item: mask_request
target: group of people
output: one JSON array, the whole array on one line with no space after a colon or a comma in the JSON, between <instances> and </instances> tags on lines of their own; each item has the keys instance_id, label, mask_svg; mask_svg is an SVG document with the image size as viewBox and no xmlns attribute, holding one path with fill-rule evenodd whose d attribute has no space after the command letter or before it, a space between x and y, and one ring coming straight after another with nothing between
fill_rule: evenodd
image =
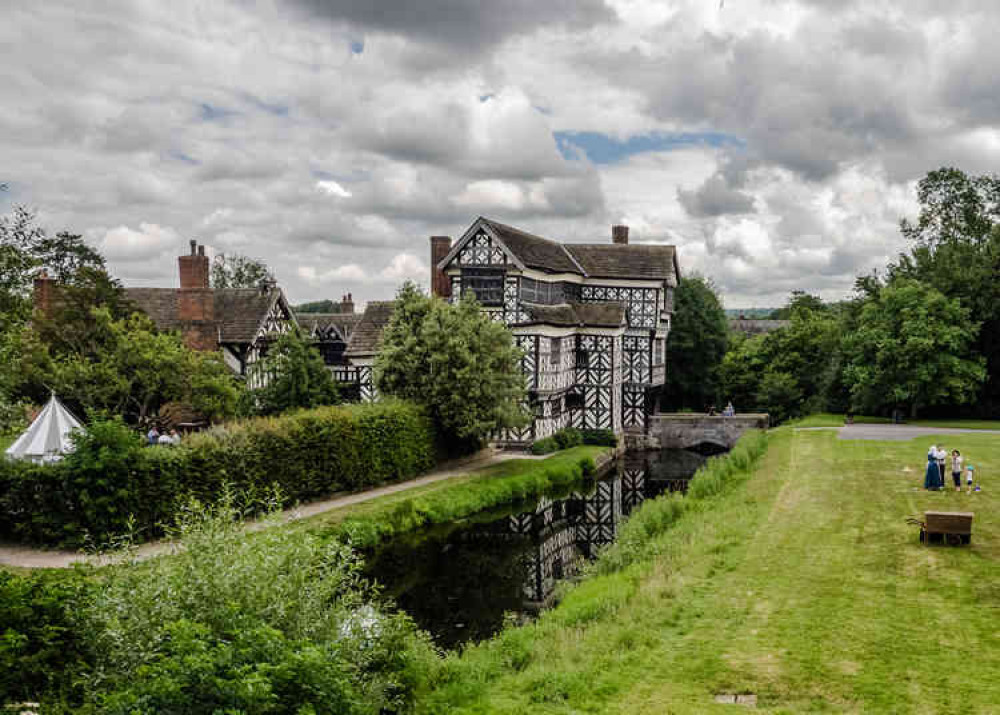
<instances>
[{"instance_id":1,"label":"group of people","mask_svg":"<svg viewBox=\"0 0 1000 715\"><path fill-rule=\"evenodd\" d=\"M163 446L171 446L180 444L180 436L176 429L165 430L161 433L154 424L147 433L146 437L148 446L160 445Z\"/></svg>"},{"instance_id":2,"label":"group of people","mask_svg":"<svg viewBox=\"0 0 1000 715\"><path fill-rule=\"evenodd\" d=\"M722 412L722 416L726 417L730 417L735 416L735 408L730 400ZM717 416L717 410L714 404L708 407L707 412L708 416Z\"/></svg>"},{"instance_id":3,"label":"group of people","mask_svg":"<svg viewBox=\"0 0 1000 715\"><path fill-rule=\"evenodd\" d=\"M931 445L927 455L927 467L925 476L924 489L933 491L945 489L945 475L949 466L955 491L961 491L964 460L959 450L955 449L949 455L943 447L936 445ZM975 467L971 464L967 464L964 469L966 484L969 492L981 490L977 484L974 488Z\"/></svg>"}]
</instances>

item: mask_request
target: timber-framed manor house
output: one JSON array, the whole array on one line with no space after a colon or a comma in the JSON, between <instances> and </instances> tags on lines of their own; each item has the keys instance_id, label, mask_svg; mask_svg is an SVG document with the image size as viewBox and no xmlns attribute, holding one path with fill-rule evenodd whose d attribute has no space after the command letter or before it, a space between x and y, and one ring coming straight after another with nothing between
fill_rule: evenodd
<instances>
[{"instance_id":1,"label":"timber-framed manor house","mask_svg":"<svg viewBox=\"0 0 1000 715\"><path fill-rule=\"evenodd\" d=\"M450 237L431 236L432 293L453 301L466 291L473 292L491 319L507 324L524 353L522 364L534 419L524 430L503 435L503 442L526 443L545 437L565 427L610 429L616 432L644 430L665 382L665 347L673 310L673 294L680 277L674 246L629 244L627 226L613 226L611 242L598 244L559 243L480 216L453 246Z\"/></svg>"},{"instance_id":2,"label":"timber-framed manor house","mask_svg":"<svg viewBox=\"0 0 1000 715\"><path fill-rule=\"evenodd\" d=\"M480 216L454 244L449 236L431 236L431 293L455 301L466 291L474 294L490 318L508 325L524 355L522 362L533 420L527 428L499 435L499 442L525 445L567 427L609 429L616 433L645 430L665 381L665 347L673 310L673 293L680 276L674 246L630 244L627 226L613 226L611 242L595 244L556 242ZM372 378L374 361L393 310L392 301L371 301L357 314L350 293L329 313L296 313L275 281L268 279L255 288L219 289L209 285L210 263L204 247L191 240L190 253L178 257L180 288L128 288L125 295L162 330L177 330L192 349L220 351L229 368L254 383L266 378L253 369L277 337L297 326L312 338L347 399L377 400ZM54 281L43 273L35 279L35 307L47 313L60 294Z\"/></svg>"}]
</instances>

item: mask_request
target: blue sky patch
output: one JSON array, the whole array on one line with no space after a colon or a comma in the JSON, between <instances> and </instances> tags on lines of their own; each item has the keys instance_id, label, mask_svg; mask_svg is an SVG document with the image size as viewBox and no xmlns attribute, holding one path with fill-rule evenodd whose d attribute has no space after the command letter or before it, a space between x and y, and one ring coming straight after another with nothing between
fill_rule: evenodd
<instances>
[{"instance_id":1,"label":"blue sky patch","mask_svg":"<svg viewBox=\"0 0 1000 715\"><path fill-rule=\"evenodd\" d=\"M571 160L580 159L580 151L594 164L611 164L625 159L636 154L667 151L694 146L708 146L716 148L726 146L744 147L744 141L736 136L719 132L654 132L631 136L625 142L598 132L553 132L557 145L564 158Z\"/></svg>"},{"instance_id":2,"label":"blue sky patch","mask_svg":"<svg viewBox=\"0 0 1000 715\"><path fill-rule=\"evenodd\" d=\"M169 156L180 161L193 165L201 165L200 161L178 150L172 150L168 152Z\"/></svg>"},{"instance_id":3,"label":"blue sky patch","mask_svg":"<svg viewBox=\"0 0 1000 715\"><path fill-rule=\"evenodd\" d=\"M350 42L350 50L352 54L358 55L363 54L365 48L365 44L363 39L361 40L354 40Z\"/></svg>"},{"instance_id":4,"label":"blue sky patch","mask_svg":"<svg viewBox=\"0 0 1000 715\"><path fill-rule=\"evenodd\" d=\"M199 105L200 119L204 121L215 121L224 120L230 117L237 115L235 111L211 105L207 103L202 103Z\"/></svg>"}]
</instances>

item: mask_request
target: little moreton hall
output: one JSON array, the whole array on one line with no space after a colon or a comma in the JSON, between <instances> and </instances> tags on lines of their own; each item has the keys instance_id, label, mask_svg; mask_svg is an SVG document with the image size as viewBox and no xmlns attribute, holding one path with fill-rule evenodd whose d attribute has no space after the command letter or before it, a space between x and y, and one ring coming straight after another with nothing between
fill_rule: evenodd
<instances>
[{"instance_id":1,"label":"little moreton hall","mask_svg":"<svg viewBox=\"0 0 1000 715\"><path fill-rule=\"evenodd\" d=\"M431 236L432 291L453 301L465 291L473 292L491 318L507 324L524 353L523 368L528 383L530 406L536 419L520 433L504 435L506 442L527 442L547 436L564 427L644 430L648 415L654 410L665 379L665 348L673 307L673 292L680 278L674 246L630 244L628 227L614 225L609 243L559 243L480 217L453 246L450 237Z\"/></svg>"},{"instance_id":2,"label":"little moreton hall","mask_svg":"<svg viewBox=\"0 0 1000 715\"><path fill-rule=\"evenodd\" d=\"M498 436L506 443L528 443L568 426L641 432L656 404L665 379L665 349L679 274L674 246L630 244L627 226L613 226L611 240L601 243L559 243L480 216L456 243L448 236L431 236L431 285L433 294L454 301L466 291L474 294L490 318L508 325L524 355L522 363L534 420L525 430ZM178 330L191 348L220 351L231 370L252 380L265 379L253 368L276 338L296 325L312 338L348 399L372 400L377 397L372 378L374 361L393 310L392 301L371 301L357 314L350 293L330 313L296 313L275 281L268 280L253 288L215 289L209 284L210 264L203 247L192 241L189 254L179 256L179 288L128 288L127 297L163 330ZM40 275L35 284L36 304L44 310L55 291L51 278Z\"/></svg>"}]
</instances>

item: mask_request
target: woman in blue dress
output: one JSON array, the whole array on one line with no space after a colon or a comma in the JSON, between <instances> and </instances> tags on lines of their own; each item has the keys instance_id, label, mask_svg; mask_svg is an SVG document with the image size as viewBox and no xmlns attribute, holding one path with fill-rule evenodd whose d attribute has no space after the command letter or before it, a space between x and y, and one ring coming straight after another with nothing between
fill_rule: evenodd
<instances>
[{"instance_id":1,"label":"woman in blue dress","mask_svg":"<svg viewBox=\"0 0 1000 715\"><path fill-rule=\"evenodd\" d=\"M937 450L936 446L932 446L929 451L927 457L928 462L925 477L924 488L927 490L938 490L941 485L941 476L936 457Z\"/></svg>"}]
</instances>

